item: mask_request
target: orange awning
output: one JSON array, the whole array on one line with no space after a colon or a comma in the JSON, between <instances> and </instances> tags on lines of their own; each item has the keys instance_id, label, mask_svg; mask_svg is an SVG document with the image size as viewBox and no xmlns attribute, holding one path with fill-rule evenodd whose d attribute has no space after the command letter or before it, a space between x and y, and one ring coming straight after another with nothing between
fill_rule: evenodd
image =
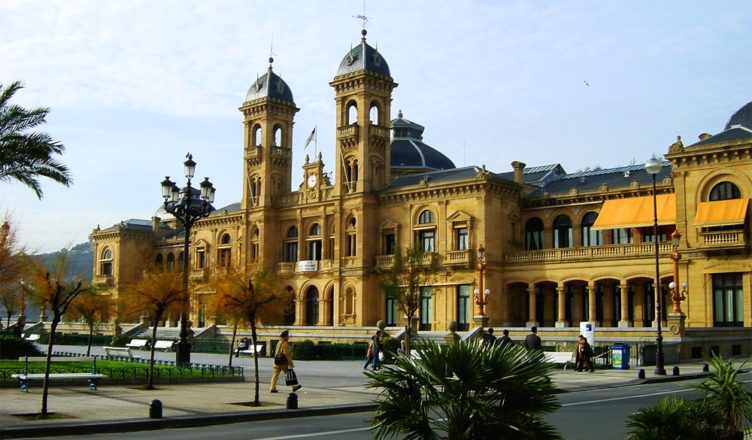
<instances>
[{"instance_id":1,"label":"orange awning","mask_svg":"<svg viewBox=\"0 0 752 440\"><path fill-rule=\"evenodd\" d=\"M592 228L596 230L630 228L650 226L654 224L653 196L647 196L622 199L606 200ZM674 194L664 194L656 196L657 217L659 225L670 225L676 223L676 203Z\"/></svg>"},{"instance_id":2,"label":"orange awning","mask_svg":"<svg viewBox=\"0 0 752 440\"><path fill-rule=\"evenodd\" d=\"M702 226L706 227L735 225L744 224L746 215L748 203L749 199L734 199L728 200L702 202L698 205L694 222L696 226Z\"/></svg>"}]
</instances>

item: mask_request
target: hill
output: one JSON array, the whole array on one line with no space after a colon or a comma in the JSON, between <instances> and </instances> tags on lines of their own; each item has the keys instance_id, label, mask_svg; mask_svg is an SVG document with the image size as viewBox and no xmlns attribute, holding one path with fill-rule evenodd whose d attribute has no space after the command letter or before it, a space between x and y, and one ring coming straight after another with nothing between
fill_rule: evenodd
<instances>
[{"instance_id":1,"label":"hill","mask_svg":"<svg viewBox=\"0 0 752 440\"><path fill-rule=\"evenodd\" d=\"M34 255L34 257L50 270L53 270L56 262L61 253L67 253L66 257L68 268L66 278L72 278L77 276L86 281L91 281L93 268L93 251L91 243L85 242L74 246L69 249L62 249L56 252Z\"/></svg>"}]
</instances>

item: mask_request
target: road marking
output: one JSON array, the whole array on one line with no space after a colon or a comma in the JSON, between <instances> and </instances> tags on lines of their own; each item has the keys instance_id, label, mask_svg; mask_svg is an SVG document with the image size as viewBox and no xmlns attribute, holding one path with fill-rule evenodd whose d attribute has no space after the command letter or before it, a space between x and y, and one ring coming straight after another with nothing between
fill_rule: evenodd
<instances>
[{"instance_id":1,"label":"road marking","mask_svg":"<svg viewBox=\"0 0 752 440\"><path fill-rule=\"evenodd\" d=\"M261 438L255 440L281 440L303 438L308 438L326 436L337 434L341 434L357 432L367 431L372 428L351 428L353 429L338 430L334 431L320 432L293 435Z\"/></svg>"},{"instance_id":2,"label":"road marking","mask_svg":"<svg viewBox=\"0 0 752 440\"><path fill-rule=\"evenodd\" d=\"M627 396L604 399L594 400L590 401L569 403L560 405L563 407L583 405L599 403L615 401L640 398L647 397L670 394L698 391L694 389L679 389L677 390L665 391L650 393L643 394L639 395Z\"/></svg>"}]
</instances>

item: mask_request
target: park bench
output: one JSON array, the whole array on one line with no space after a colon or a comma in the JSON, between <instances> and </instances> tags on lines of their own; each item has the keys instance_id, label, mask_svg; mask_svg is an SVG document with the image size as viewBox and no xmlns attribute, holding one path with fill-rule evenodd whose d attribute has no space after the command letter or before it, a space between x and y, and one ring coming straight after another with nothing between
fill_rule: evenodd
<instances>
[{"instance_id":1,"label":"park bench","mask_svg":"<svg viewBox=\"0 0 752 440\"><path fill-rule=\"evenodd\" d=\"M89 389L96 391L99 380L107 376L103 374L91 373L50 373L48 377L51 380L59 380L88 379ZM45 375L43 373L25 374L20 374L13 374L12 377L17 379L20 385L21 391L28 392L31 380L43 380Z\"/></svg>"},{"instance_id":2,"label":"park bench","mask_svg":"<svg viewBox=\"0 0 752 440\"><path fill-rule=\"evenodd\" d=\"M34 342L40 339L41 334L29 334L24 336L24 339L28 341Z\"/></svg>"},{"instance_id":3,"label":"park bench","mask_svg":"<svg viewBox=\"0 0 752 440\"><path fill-rule=\"evenodd\" d=\"M259 344L259 345L252 346L247 349L243 350L239 350L240 355L241 354L247 354L252 355L255 353L259 353L257 354L263 355L264 350L264 346L263 344Z\"/></svg>"},{"instance_id":4,"label":"park bench","mask_svg":"<svg viewBox=\"0 0 752 440\"><path fill-rule=\"evenodd\" d=\"M162 350L167 351L171 350L172 347L174 343L174 341L166 340L159 340L155 342L154 346L155 350Z\"/></svg>"},{"instance_id":5,"label":"park bench","mask_svg":"<svg viewBox=\"0 0 752 440\"><path fill-rule=\"evenodd\" d=\"M132 339L128 344L127 342L126 347L137 349L143 349L147 346L148 342L146 339Z\"/></svg>"},{"instance_id":6,"label":"park bench","mask_svg":"<svg viewBox=\"0 0 752 440\"><path fill-rule=\"evenodd\" d=\"M107 356L120 357L126 357L130 359L136 359L141 358L138 356L134 356L131 351L131 348L127 347L122 347L104 346L103 348Z\"/></svg>"},{"instance_id":7,"label":"park bench","mask_svg":"<svg viewBox=\"0 0 752 440\"><path fill-rule=\"evenodd\" d=\"M564 369L566 369L568 364L573 361L573 356L574 356L572 352L544 352L544 357L546 362L556 364L564 364Z\"/></svg>"}]
</instances>

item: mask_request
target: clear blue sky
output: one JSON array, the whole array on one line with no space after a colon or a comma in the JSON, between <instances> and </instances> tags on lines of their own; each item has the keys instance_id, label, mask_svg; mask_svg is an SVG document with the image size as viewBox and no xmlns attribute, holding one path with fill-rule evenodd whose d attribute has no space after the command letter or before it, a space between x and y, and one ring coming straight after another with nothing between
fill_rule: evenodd
<instances>
[{"instance_id":1,"label":"clear blue sky","mask_svg":"<svg viewBox=\"0 0 752 440\"><path fill-rule=\"evenodd\" d=\"M314 126L318 126L318 151L322 152L327 171L334 170L334 91L328 86L348 49L359 41L362 23L352 16L364 13L362 0L292 1L6 1L0 2L0 84L22 79L26 86L13 101L28 106L44 106L52 108L45 130L67 147L63 160L71 169L75 184L69 189L45 180L43 201L20 184L0 182L0 210L11 215L19 226L19 239L33 251L48 252L85 241L94 226L105 228L128 218L149 219L161 205L159 182L168 174L175 180L181 175L184 154L190 150L198 164L197 177L209 176L217 188L216 207L239 201L242 188L242 119L238 109L256 76L265 72L273 40L274 68L291 87L298 108L294 137L293 189L302 181L301 163L314 146L303 152L303 143ZM611 167L643 162L653 154L663 154L678 134L690 145L701 132L718 133L735 110L751 100L752 12L749 1L381 1L366 2L368 41L383 54L399 87L393 92L393 118L401 108L406 118L425 126L424 140L460 165L484 165L493 172L509 171L515 159L534 166L560 162L569 173L594 166Z\"/></svg>"}]
</instances>

